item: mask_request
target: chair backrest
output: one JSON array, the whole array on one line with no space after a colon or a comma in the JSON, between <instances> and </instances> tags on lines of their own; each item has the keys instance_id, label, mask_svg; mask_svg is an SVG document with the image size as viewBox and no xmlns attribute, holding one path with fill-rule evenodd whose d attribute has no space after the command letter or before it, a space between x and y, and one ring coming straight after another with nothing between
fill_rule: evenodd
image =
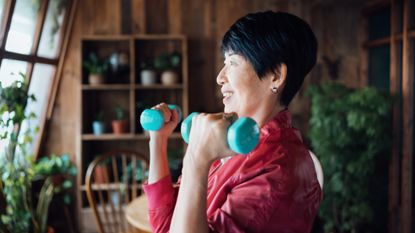
<instances>
[{"instance_id":1,"label":"chair backrest","mask_svg":"<svg viewBox=\"0 0 415 233\"><path fill-rule=\"evenodd\" d=\"M129 150L117 150L102 155L94 159L88 167L86 175L86 191L89 204L92 210L100 233L108 233L135 232L133 227L126 221L124 208L128 203L141 194L143 181L147 179L148 161L147 157L137 152Z\"/></svg>"},{"instance_id":2,"label":"chair backrest","mask_svg":"<svg viewBox=\"0 0 415 233\"><path fill-rule=\"evenodd\" d=\"M309 151L311 157L313 161L317 176L317 178L321 188L323 188L324 184L324 175L322 167L319 160L318 159L315 154L311 151Z\"/></svg>"}]
</instances>

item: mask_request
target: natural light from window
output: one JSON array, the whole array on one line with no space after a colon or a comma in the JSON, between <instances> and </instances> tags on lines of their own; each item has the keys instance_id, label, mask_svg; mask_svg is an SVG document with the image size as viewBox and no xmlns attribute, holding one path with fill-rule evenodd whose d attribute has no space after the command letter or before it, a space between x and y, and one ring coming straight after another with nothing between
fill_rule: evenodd
<instances>
[{"instance_id":1,"label":"natural light from window","mask_svg":"<svg viewBox=\"0 0 415 233\"><path fill-rule=\"evenodd\" d=\"M24 54L30 54L31 49L32 47L37 18L37 12L39 7L36 4L37 1L29 0L17 0L10 28L7 39L6 46L7 51L19 53Z\"/></svg>"},{"instance_id":2,"label":"natural light from window","mask_svg":"<svg viewBox=\"0 0 415 233\"><path fill-rule=\"evenodd\" d=\"M37 141L38 134L34 132L39 125L41 117L45 113L44 109L45 109L48 97L48 91L50 87L55 70L54 66L50 65L42 64L35 64L29 89L29 95L34 95L37 101L32 101L28 102L25 110L26 116L33 112L36 116L36 118L29 121L25 120L22 124L21 132L24 132L28 130L32 131L33 142ZM31 151L33 147L33 143L27 145L28 151ZM23 138L19 136L19 141L23 141ZM18 135L21 136L22 134Z\"/></svg>"},{"instance_id":3,"label":"natural light from window","mask_svg":"<svg viewBox=\"0 0 415 233\"><path fill-rule=\"evenodd\" d=\"M39 47L38 55L43 57L52 58L56 58L60 39L61 25L62 25L65 13L65 7L61 8L58 1L50 1L48 7L44 26L40 42Z\"/></svg>"},{"instance_id":4,"label":"natural light from window","mask_svg":"<svg viewBox=\"0 0 415 233\"><path fill-rule=\"evenodd\" d=\"M20 75L19 77L19 72L26 74L27 67L28 63L26 62L14 60L7 59L3 59L0 69L0 83L1 81L3 87L7 87L11 85L14 81L22 79Z\"/></svg>"},{"instance_id":5,"label":"natural light from window","mask_svg":"<svg viewBox=\"0 0 415 233\"><path fill-rule=\"evenodd\" d=\"M5 0L0 0L0 21L1 25L3 23L3 19L4 11Z\"/></svg>"}]
</instances>

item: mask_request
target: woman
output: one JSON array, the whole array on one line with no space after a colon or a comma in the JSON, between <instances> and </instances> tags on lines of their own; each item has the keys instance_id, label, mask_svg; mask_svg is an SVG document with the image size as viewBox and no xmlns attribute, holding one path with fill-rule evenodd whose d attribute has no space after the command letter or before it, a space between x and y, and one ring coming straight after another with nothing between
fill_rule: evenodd
<instances>
[{"instance_id":1,"label":"woman","mask_svg":"<svg viewBox=\"0 0 415 233\"><path fill-rule=\"evenodd\" d=\"M182 176L179 185L173 187L168 169L167 154L167 139L179 122L177 111L170 111L164 103L154 107L163 112L166 122L162 130L150 132L150 163L148 184L143 187L148 197L150 221L155 232L310 232L312 224L322 198L322 192L317 176L315 164L299 133L291 125L291 117L287 108L290 102L301 86L304 78L315 64L317 48L316 38L307 23L297 17L287 13L267 11L248 15L238 20L225 35L222 42L222 50L225 57L224 66L216 78L223 95L224 113L212 114L200 114L193 118L188 147L183 160ZM235 155L228 147L226 141L226 130L230 123L230 118L245 116L253 118L260 127L260 141L256 148L247 155Z\"/></svg>"}]
</instances>

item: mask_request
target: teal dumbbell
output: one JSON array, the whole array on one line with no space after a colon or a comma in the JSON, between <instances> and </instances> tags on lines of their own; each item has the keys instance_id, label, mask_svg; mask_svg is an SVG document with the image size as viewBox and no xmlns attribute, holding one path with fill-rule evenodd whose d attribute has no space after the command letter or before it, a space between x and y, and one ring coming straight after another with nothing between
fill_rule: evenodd
<instances>
[{"instance_id":1,"label":"teal dumbbell","mask_svg":"<svg viewBox=\"0 0 415 233\"><path fill-rule=\"evenodd\" d=\"M140 119L140 123L144 130L151 131L156 131L163 127L163 126L165 122L163 114L161 111L154 109L145 109L141 114ZM179 106L175 105L168 105L169 109L173 110L174 109L178 112L179 118L179 122L182 118L182 112Z\"/></svg>"},{"instance_id":2,"label":"teal dumbbell","mask_svg":"<svg viewBox=\"0 0 415 233\"><path fill-rule=\"evenodd\" d=\"M241 117L230 125L227 132L227 142L231 150L239 154L246 154L253 150L257 145L259 141L259 128L255 121L248 117ZM189 142L189 138L192 121L192 118L198 114L196 111L187 117L182 123L181 128L181 133L182 137L187 144Z\"/></svg>"}]
</instances>

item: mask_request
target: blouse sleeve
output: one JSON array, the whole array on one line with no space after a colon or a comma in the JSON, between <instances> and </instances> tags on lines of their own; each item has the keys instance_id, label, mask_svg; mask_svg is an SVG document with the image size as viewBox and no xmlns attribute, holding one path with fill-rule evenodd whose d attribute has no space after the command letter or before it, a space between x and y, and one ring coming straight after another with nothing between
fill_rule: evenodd
<instances>
[{"instance_id":1,"label":"blouse sleeve","mask_svg":"<svg viewBox=\"0 0 415 233\"><path fill-rule=\"evenodd\" d=\"M143 189L146 194L148 201L148 208L149 218L150 224L154 233L162 233L169 232L170 225L173 213L177 198L178 188L174 188L170 176L167 176L154 183L150 184L144 184Z\"/></svg>"}]
</instances>

